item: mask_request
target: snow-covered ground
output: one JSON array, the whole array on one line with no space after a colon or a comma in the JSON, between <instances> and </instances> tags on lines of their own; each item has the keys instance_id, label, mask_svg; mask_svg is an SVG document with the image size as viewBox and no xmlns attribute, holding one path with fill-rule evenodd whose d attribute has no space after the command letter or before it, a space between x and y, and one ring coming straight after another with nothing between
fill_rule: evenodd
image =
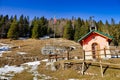
<instances>
[{"instance_id":1,"label":"snow-covered ground","mask_svg":"<svg viewBox=\"0 0 120 80\"><path fill-rule=\"evenodd\" d=\"M38 65L40 65L40 61L33 61L35 62L30 62L22 64L20 64L22 65L18 67L16 66L11 66L5 65L4 67L0 68L0 80L3 79L9 80L16 74L14 73L19 73L26 69L30 68L31 69L30 72L33 73L34 77L33 80L37 80L36 74L38 74L37 69ZM8 77L5 77L6 76Z\"/></svg>"},{"instance_id":2,"label":"snow-covered ground","mask_svg":"<svg viewBox=\"0 0 120 80\"><path fill-rule=\"evenodd\" d=\"M18 73L24 70L24 69L21 65L20 67L12 66L5 65L4 67L0 68L0 73L1 75L5 75L7 73L11 72Z\"/></svg>"},{"instance_id":3,"label":"snow-covered ground","mask_svg":"<svg viewBox=\"0 0 120 80\"><path fill-rule=\"evenodd\" d=\"M2 54L5 52L9 52L11 48L11 46L7 44L0 43L0 57L2 57Z\"/></svg>"},{"instance_id":4,"label":"snow-covered ground","mask_svg":"<svg viewBox=\"0 0 120 80\"><path fill-rule=\"evenodd\" d=\"M48 62L48 59L45 59L45 60L30 62L29 62L21 64L22 65L18 67L16 66L11 66L5 65L5 66L0 68L0 80L11 80L12 78L12 76L13 78L16 73L19 73L25 70L28 70L29 73L30 72L33 76L33 80L38 80L38 77L40 77L44 80L49 80L53 78L49 76L47 76L44 74L39 74L37 70L38 69L38 65L40 65L40 62L43 61ZM29 70L27 69L31 69Z\"/></svg>"},{"instance_id":5,"label":"snow-covered ground","mask_svg":"<svg viewBox=\"0 0 120 80\"><path fill-rule=\"evenodd\" d=\"M37 70L38 66L39 64L40 66L40 61L34 61L35 62L30 62L21 64L21 66L19 66L19 67L15 65L13 66L5 65L5 66L0 68L0 80L11 80L12 76L13 78L15 74L18 73L19 73L27 69L31 69L27 72L29 72L34 76L33 79L34 80L38 80L38 76L45 78L43 79L47 79L52 78L43 74L39 74ZM10 51L11 47L9 44L0 43L0 57L2 57L2 55L5 51L6 52ZM17 54L23 55L24 54L28 54L25 52L17 52ZM48 59L44 59L46 60L41 60L41 61L48 62Z\"/></svg>"}]
</instances>

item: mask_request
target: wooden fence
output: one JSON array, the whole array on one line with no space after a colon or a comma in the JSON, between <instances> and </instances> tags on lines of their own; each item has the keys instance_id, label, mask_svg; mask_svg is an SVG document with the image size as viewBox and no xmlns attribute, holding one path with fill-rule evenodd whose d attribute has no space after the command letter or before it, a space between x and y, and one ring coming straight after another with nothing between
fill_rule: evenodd
<instances>
[{"instance_id":1,"label":"wooden fence","mask_svg":"<svg viewBox=\"0 0 120 80\"><path fill-rule=\"evenodd\" d=\"M102 62L102 58L100 58L96 60L95 61L86 59L86 56L92 56L92 54L90 55L86 55L86 52L92 52L92 50L87 50L89 51L83 51L83 55L82 60L79 60L75 62L71 62L70 58L71 60L70 56L71 57L68 51L66 54L66 56L62 56L57 54L50 54L49 56L49 60L54 59L57 61L59 58L65 58L69 61L65 62L64 63L64 70L66 67L70 68L68 67L75 65L73 66L77 65L75 66L79 65L78 69L79 68L81 67L81 72L84 76L85 71L87 70L90 65L88 64L98 64L96 65L100 67L100 71L102 78L104 75L103 76L104 73L106 68L104 69L103 70L103 66L108 66L106 67L111 66L118 67L118 65L120 69L120 64L110 63L106 62ZM105 55L103 56L107 57L107 55L112 55L116 56L117 59L119 55L118 51L119 53L120 50L118 49L119 50L115 49L104 49L106 48L99 50L95 50L98 51L102 51L105 53L103 54L99 54L99 56L103 55L101 56ZM106 54L108 53L105 51L110 50L110 54Z\"/></svg>"},{"instance_id":2,"label":"wooden fence","mask_svg":"<svg viewBox=\"0 0 120 80\"><path fill-rule=\"evenodd\" d=\"M120 49L104 49L106 48L98 50L86 50L88 51L84 50L83 49L83 54L85 54L87 52L100 51L98 52L103 51L104 54L100 54L100 56L103 55L106 57L107 55L116 56L116 58L118 58L120 54ZM110 54L107 54L107 51L109 50L110 52ZM92 56L90 55L84 55L87 56ZM96 56L98 56L97 54Z\"/></svg>"},{"instance_id":3,"label":"wooden fence","mask_svg":"<svg viewBox=\"0 0 120 80\"><path fill-rule=\"evenodd\" d=\"M101 75L103 78L103 65L110 66L120 66L120 64L108 63L102 62L102 59L98 59L97 61L90 61L86 60L86 58L84 57L88 56L92 56L92 54L90 55L86 55L86 52L92 52L94 50L90 50L86 51L83 51L83 56L82 67L82 71L81 71L84 76L85 71L86 71L85 67L86 67L88 63L97 64L99 64L100 68ZM105 49L97 50L95 51L104 51L104 54L99 54L99 56L104 55L106 57L108 55L112 55L116 56L117 59L119 55L119 52L118 51L120 51L119 49L115 50L117 49L107 49L103 48ZM117 52L108 54L106 54L106 50L110 50L110 52L113 50L113 51L117 51ZM97 56L97 55L96 54L96 56Z\"/></svg>"}]
</instances>

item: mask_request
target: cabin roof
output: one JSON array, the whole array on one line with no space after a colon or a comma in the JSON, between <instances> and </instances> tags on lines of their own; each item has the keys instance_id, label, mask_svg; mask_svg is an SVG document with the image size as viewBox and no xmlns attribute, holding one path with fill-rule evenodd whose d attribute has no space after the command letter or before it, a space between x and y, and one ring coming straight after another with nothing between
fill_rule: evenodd
<instances>
[{"instance_id":1,"label":"cabin roof","mask_svg":"<svg viewBox=\"0 0 120 80\"><path fill-rule=\"evenodd\" d=\"M108 38L110 40L114 39L113 38L113 37L109 35L102 32L95 30L93 30L89 32L79 39L78 42L79 42L83 40L92 33L95 33L104 37Z\"/></svg>"}]
</instances>

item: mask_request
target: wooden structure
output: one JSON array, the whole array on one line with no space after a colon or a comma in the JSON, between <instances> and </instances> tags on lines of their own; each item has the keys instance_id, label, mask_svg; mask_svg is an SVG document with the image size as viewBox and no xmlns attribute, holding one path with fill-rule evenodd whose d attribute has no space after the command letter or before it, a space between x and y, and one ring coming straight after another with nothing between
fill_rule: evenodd
<instances>
[{"instance_id":1,"label":"wooden structure","mask_svg":"<svg viewBox=\"0 0 120 80\"><path fill-rule=\"evenodd\" d=\"M82 45L84 52L85 50L85 58L88 59L96 59L107 58L105 57L110 58L111 58L111 55L106 55L109 54L110 54L109 48L109 44L112 40L114 38L109 35L99 31L95 30L92 30L84 36L77 41L81 44L81 47ZM88 55L93 55L91 56L86 56ZM105 48L106 51L104 51Z\"/></svg>"},{"instance_id":2,"label":"wooden structure","mask_svg":"<svg viewBox=\"0 0 120 80\"><path fill-rule=\"evenodd\" d=\"M104 65L108 67L109 66L120 66L120 64L108 63L102 62L101 58L100 60L99 58L98 61L89 61L85 59L85 55L86 57L85 53L86 54L84 50L83 55L82 68L81 72L84 76L85 70L86 72L86 67L88 63L95 64L99 64L100 68L100 72L102 77L103 77L103 71L104 73L103 66ZM105 55L103 56L112 55L110 54L105 54L106 53L106 49L103 50L104 52ZM113 54L117 56L118 59L118 54ZM92 55L86 55L89 56L94 56ZM97 51L102 51L100 50L99 50ZM102 55L102 54L101 53L101 55ZM120 67L119 67L119 68L120 68Z\"/></svg>"},{"instance_id":3,"label":"wooden structure","mask_svg":"<svg viewBox=\"0 0 120 80\"><path fill-rule=\"evenodd\" d=\"M67 55L65 56L62 54L49 54L48 56L48 60L51 61L53 60L54 62L54 60L57 61L59 60L57 59L65 59L65 57L68 61L70 58L69 51L66 51L66 53L63 53Z\"/></svg>"},{"instance_id":4,"label":"wooden structure","mask_svg":"<svg viewBox=\"0 0 120 80\"><path fill-rule=\"evenodd\" d=\"M103 78L104 74L104 73L108 67L112 66L113 67L114 65L115 68L113 69L115 69L119 68L120 70L120 64L110 63L101 61L103 60L101 59L99 59L95 61L86 59L86 56L93 56L91 55L85 55L86 53L84 50L83 53L83 60L72 60L74 61L70 60L69 62L69 60L65 62L64 63L64 69L69 68L73 67L71 66L77 66L75 67L80 68L79 69L81 72L83 76L87 70L89 67L89 66L94 65L101 67L100 68L100 73ZM117 53L114 54L107 54L103 56L113 55L116 56L117 59L119 54ZM97 51L104 51L105 54L107 50L106 49L102 49ZM112 49L109 51L114 50L114 51L116 50ZM78 63L80 65L77 67ZM87 51L87 52L91 52L92 51ZM103 69L104 66L105 69ZM101 53L101 55L102 55L102 54Z\"/></svg>"}]
</instances>

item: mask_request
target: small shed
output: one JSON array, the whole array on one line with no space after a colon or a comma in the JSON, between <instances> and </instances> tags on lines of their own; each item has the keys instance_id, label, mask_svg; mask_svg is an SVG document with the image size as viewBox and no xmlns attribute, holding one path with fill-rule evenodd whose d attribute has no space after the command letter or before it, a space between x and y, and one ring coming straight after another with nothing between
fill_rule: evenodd
<instances>
[{"instance_id":1,"label":"small shed","mask_svg":"<svg viewBox=\"0 0 120 80\"><path fill-rule=\"evenodd\" d=\"M84 51L85 51L85 59L96 59L107 58L111 58L109 47L110 42L112 41L113 37L109 35L104 33L97 30L91 30L91 31L78 40L78 41L81 45L82 46Z\"/></svg>"}]
</instances>

